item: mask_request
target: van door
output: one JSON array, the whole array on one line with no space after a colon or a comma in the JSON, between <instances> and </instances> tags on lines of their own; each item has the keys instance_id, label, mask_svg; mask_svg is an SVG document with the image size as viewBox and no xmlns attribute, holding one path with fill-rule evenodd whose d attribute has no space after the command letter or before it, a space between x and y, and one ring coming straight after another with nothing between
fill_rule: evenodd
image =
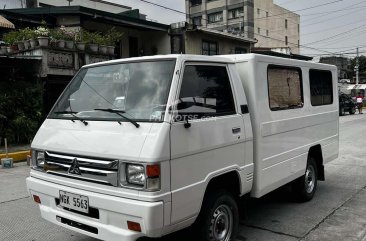
<instances>
[{"instance_id":1,"label":"van door","mask_svg":"<svg viewBox=\"0 0 366 241\"><path fill-rule=\"evenodd\" d=\"M177 112L171 127L171 178L172 200L172 211L171 220L172 224L197 215L200 209L206 186L211 178L232 169L239 170L244 164L244 126L242 116L238 114L233 95L232 86L226 65L218 64L186 63L181 77L179 89L176 100Z\"/></svg>"}]
</instances>

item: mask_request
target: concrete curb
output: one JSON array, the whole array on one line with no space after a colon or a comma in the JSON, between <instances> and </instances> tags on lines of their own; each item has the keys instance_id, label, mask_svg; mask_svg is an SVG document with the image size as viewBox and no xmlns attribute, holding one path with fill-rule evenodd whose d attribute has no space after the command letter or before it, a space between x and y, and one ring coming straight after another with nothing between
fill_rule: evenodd
<instances>
[{"instance_id":1,"label":"concrete curb","mask_svg":"<svg viewBox=\"0 0 366 241\"><path fill-rule=\"evenodd\" d=\"M8 153L8 157L11 158L13 158L14 163L18 162L25 161L27 160L27 156L31 155L30 154L30 150L26 150L28 151L22 151L10 153ZM6 156L6 154L2 154L4 153L0 154L0 159L5 158Z\"/></svg>"}]
</instances>

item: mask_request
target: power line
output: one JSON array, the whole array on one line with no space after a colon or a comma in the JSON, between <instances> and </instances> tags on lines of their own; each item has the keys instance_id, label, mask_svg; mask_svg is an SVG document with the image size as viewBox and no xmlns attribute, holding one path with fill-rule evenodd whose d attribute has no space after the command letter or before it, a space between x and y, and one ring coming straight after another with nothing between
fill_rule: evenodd
<instances>
[{"instance_id":1,"label":"power line","mask_svg":"<svg viewBox=\"0 0 366 241\"><path fill-rule=\"evenodd\" d=\"M355 30L366 26L366 24L359 26L348 31L337 34L323 39L317 41L309 42L311 43L307 43L304 45L308 45L324 41L330 39L334 38L338 36L340 36L346 34Z\"/></svg>"},{"instance_id":2,"label":"power line","mask_svg":"<svg viewBox=\"0 0 366 241\"><path fill-rule=\"evenodd\" d=\"M303 29L305 27L316 25L320 23L322 23L338 18L345 16L349 16L349 15L357 12L364 11L364 9L358 9L358 10L347 13L342 15L336 16L323 20L316 22L311 23L304 25L302 25Z\"/></svg>"}]
</instances>

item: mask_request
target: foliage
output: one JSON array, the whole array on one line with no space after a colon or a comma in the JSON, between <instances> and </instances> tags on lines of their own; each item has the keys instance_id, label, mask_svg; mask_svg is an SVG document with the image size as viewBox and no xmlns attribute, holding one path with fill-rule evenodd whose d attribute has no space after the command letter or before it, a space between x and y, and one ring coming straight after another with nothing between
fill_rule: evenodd
<instances>
[{"instance_id":1,"label":"foliage","mask_svg":"<svg viewBox=\"0 0 366 241\"><path fill-rule=\"evenodd\" d=\"M82 41L87 44L100 44L102 36L100 33L96 32L91 32L84 30L83 29L82 37Z\"/></svg>"},{"instance_id":2,"label":"foliage","mask_svg":"<svg viewBox=\"0 0 366 241\"><path fill-rule=\"evenodd\" d=\"M22 36L24 40L28 40L36 38L36 36L35 31L31 29L28 27L27 27L23 29L18 30L21 32L21 36Z\"/></svg>"},{"instance_id":3,"label":"foliage","mask_svg":"<svg viewBox=\"0 0 366 241\"><path fill-rule=\"evenodd\" d=\"M358 61L359 67L359 71L362 72L366 72L366 56L358 56L360 57L356 57L351 60L351 70L354 70L354 68L357 64L357 59Z\"/></svg>"},{"instance_id":4,"label":"foliage","mask_svg":"<svg viewBox=\"0 0 366 241\"><path fill-rule=\"evenodd\" d=\"M104 34L99 32L90 32L86 30L80 30L76 35L76 39L78 42L82 42L86 43L103 45L114 46L117 41L121 40L123 33L119 32L115 28L111 28L108 32Z\"/></svg>"},{"instance_id":5,"label":"foliage","mask_svg":"<svg viewBox=\"0 0 366 241\"><path fill-rule=\"evenodd\" d=\"M110 29L105 36L106 40L106 45L113 46L114 46L116 42L122 39L123 35L124 34L118 31L117 31L114 27Z\"/></svg>"},{"instance_id":6,"label":"foliage","mask_svg":"<svg viewBox=\"0 0 366 241\"><path fill-rule=\"evenodd\" d=\"M14 43L15 42L20 40L20 36L19 31L10 31L12 32L5 33L3 36L3 41L8 44L10 45Z\"/></svg>"},{"instance_id":7,"label":"foliage","mask_svg":"<svg viewBox=\"0 0 366 241\"><path fill-rule=\"evenodd\" d=\"M0 117L6 117L6 121L5 128L3 128L4 133L0 133L0 135L7 137L10 143L29 143L34 136L42 119L42 86L39 84L30 83L29 81L9 81L1 82L0 80Z\"/></svg>"},{"instance_id":8,"label":"foliage","mask_svg":"<svg viewBox=\"0 0 366 241\"><path fill-rule=\"evenodd\" d=\"M68 29L63 26L61 26L59 30L59 31L61 35L64 40L71 41L75 40L76 32L76 31L69 29Z\"/></svg>"},{"instance_id":9,"label":"foliage","mask_svg":"<svg viewBox=\"0 0 366 241\"><path fill-rule=\"evenodd\" d=\"M43 27L39 26L34 32L37 37L49 37L50 32L48 28L47 27Z\"/></svg>"},{"instance_id":10,"label":"foliage","mask_svg":"<svg viewBox=\"0 0 366 241\"><path fill-rule=\"evenodd\" d=\"M56 40L70 40L68 41L76 40L77 42L81 42L89 44L96 44L112 46L123 37L123 33L120 32L114 28L109 29L106 33L96 32L91 32L83 29L79 30L73 30L66 28L62 26L56 29L49 29L46 23L42 21L42 26L40 26L35 29L26 28L13 31L4 34L3 40L8 44L12 44L17 41L27 40L32 39L39 37L50 37L53 42L56 42Z\"/></svg>"}]
</instances>

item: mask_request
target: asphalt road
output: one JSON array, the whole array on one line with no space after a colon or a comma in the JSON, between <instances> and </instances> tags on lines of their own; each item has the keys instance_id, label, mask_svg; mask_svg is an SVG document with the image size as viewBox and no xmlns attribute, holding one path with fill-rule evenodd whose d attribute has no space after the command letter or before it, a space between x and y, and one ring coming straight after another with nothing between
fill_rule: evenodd
<instances>
[{"instance_id":1,"label":"asphalt road","mask_svg":"<svg viewBox=\"0 0 366 241\"><path fill-rule=\"evenodd\" d=\"M326 165L326 182L318 182L318 188L315 198L309 203L297 203L292 200L291 195L287 187L282 188L260 199L242 199L243 204L247 207L246 212L241 215L240 230L238 240L253 241L313 241L317 240L326 241L366 241L366 118L366 114L362 115L345 116L340 118L340 158ZM29 172L29 168L25 164L21 164L12 169L0 169L0 240L35 240L69 241L68 240L92 241L96 240L62 228L44 221L40 216L37 205L29 198L24 181ZM177 233L154 241L173 241L193 239L189 237L189 231L185 230ZM153 239L142 239L145 241Z\"/></svg>"}]
</instances>

